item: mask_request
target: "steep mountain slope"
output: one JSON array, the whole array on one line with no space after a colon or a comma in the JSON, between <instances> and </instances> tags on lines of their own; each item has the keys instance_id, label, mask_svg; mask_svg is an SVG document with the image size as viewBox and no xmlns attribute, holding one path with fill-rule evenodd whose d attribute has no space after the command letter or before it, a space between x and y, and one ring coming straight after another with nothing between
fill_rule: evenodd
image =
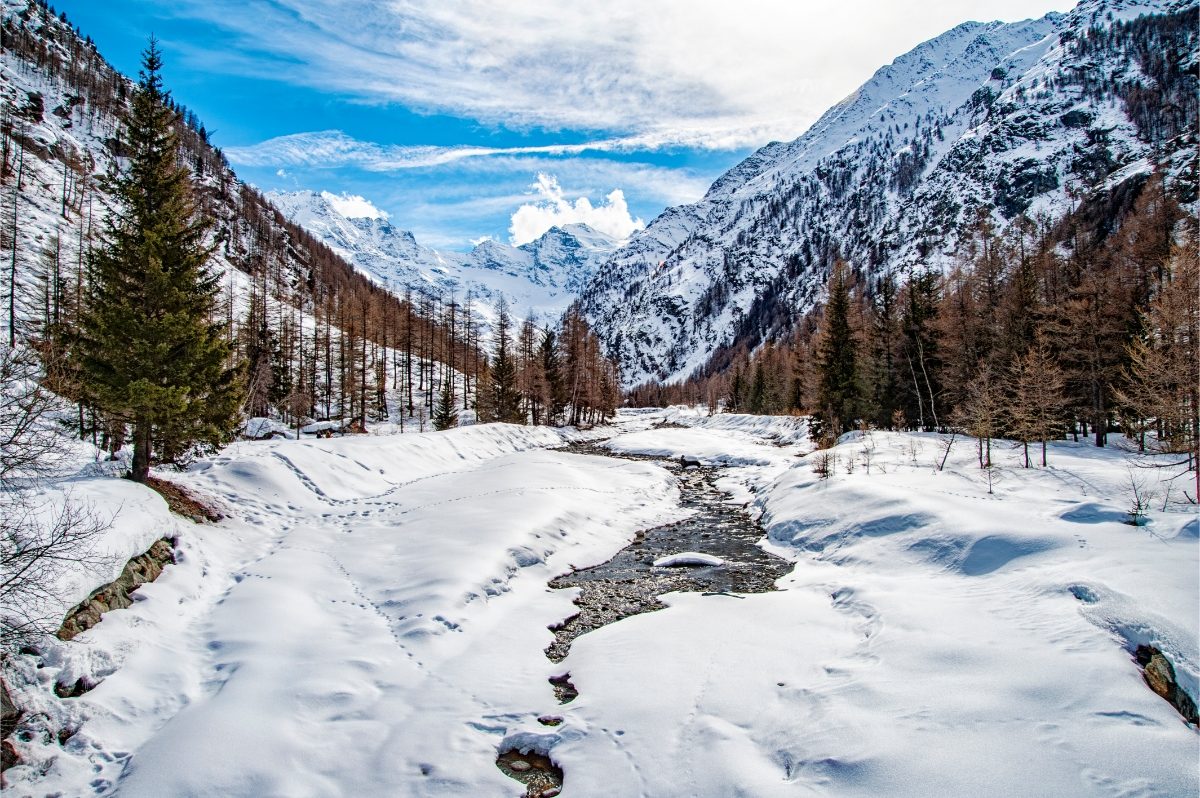
<instances>
[{"instance_id":1,"label":"steep mountain slope","mask_svg":"<svg viewBox=\"0 0 1200 798\"><path fill-rule=\"evenodd\" d=\"M835 257L844 257L868 276L924 266L944 269L955 262L962 241L982 214L1001 230L1019 216L1058 218L1080 197L1127 179L1140 179L1158 164L1183 179L1195 157L1197 36L1195 0L1085 0L1069 14L1015 23L966 23L918 47L885 67L793 142L768 144L715 182L701 202L668 210L614 255L582 294L585 312L621 362L626 383L683 378L705 363L718 347L738 342L752 347L765 336L784 331L819 300L825 275ZM1188 202L1195 187L1177 186ZM1126 25L1144 13L1161 16Z\"/></svg>"},{"instance_id":2,"label":"steep mountain slope","mask_svg":"<svg viewBox=\"0 0 1200 798\"><path fill-rule=\"evenodd\" d=\"M121 160L120 128L135 85L106 62L91 41L37 0L0 0L2 48L0 52L0 101L5 109L0 124L0 203L3 213L0 257L6 266L0 292L8 306L0 322L6 340L9 326L16 327L16 338L42 336L49 316L69 315L78 303L86 252L97 243L106 209L113 203L103 179ZM223 302L231 331L242 321L251 295L269 282L274 303L299 309L302 320L315 306L357 292L359 305L395 309L399 300L358 273L335 252L281 214L254 189L241 183L219 150L211 146L203 124L188 110L179 106L178 134L184 159L191 165L200 205L213 222L214 270L221 274Z\"/></svg>"},{"instance_id":3,"label":"steep mountain slope","mask_svg":"<svg viewBox=\"0 0 1200 798\"><path fill-rule=\"evenodd\" d=\"M385 216L351 217L339 210L332 196L310 191L268 193L267 198L290 219L329 245L371 278L398 291L431 292L442 295L456 293L461 298L467 292L489 304L503 296L517 315L532 311L544 320L558 315L577 296L601 262L611 255L621 242L586 225L572 224L552 228L535 241L516 247L486 239L468 253L442 252L421 246L410 232L395 227Z\"/></svg>"}]
</instances>

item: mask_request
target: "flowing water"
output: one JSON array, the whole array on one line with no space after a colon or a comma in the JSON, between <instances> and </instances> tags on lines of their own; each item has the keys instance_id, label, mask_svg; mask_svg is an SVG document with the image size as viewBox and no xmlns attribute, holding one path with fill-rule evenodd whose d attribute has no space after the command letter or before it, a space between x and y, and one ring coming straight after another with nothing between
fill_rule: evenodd
<instances>
[{"instance_id":1,"label":"flowing water","mask_svg":"<svg viewBox=\"0 0 1200 798\"><path fill-rule=\"evenodd\" d=\"M547 657L557 663L565 658L573 641L583 634L634 615L664 608L658 597L672 591L737 594L774 591L774 582L790 570L790 563L765 552L757 544L765 534L743 504L733 502L714 485L721 469L707 466L685 468L679 461L639 455L617 455L594 443L577 443L566 447L565 451L623 459L661 462L679 478L682 506L695 512L684 520L639 532L635 540L609 561L556 578L549 583L555 589L579 588L580 594L574 601L580 611L555 629L555 641L546 650ZM528 798L557 795L562 783L562 771L547 758L504 750L497 759L499 769L526 785ZM653 562L663 557L684 552L696 552L719 557L724 563L713 566L654 567ZM550 680L559 703L569 703L579 694L570 681L570 673L563 673ZM530 764L527 769L513 771L512 761ZM560 718L547 719L546 725L556 725Z\"/></svg>"},{"instance_id":2,"label":"flowing water","mask_svg":"<svg viewBox=\"0 0 1200 798\"><path fill-rule=\"evenodd\" d=\"M557 589L577 587L582 591L576 602L580 612L555 629L556 640L545 652L553 662L564 660L572 641L580 635L630 616L663 608L657 596L674 591L717 593L759 593L773 590L775 581L790 570L790 563L765 552L757 544L765 534L743 505L734 502L714 485L721 469L707 466L684 468L678 461L637 455L619 455L623 458L663 462L679 479L682 506L695 512L682 521L639 532L636 540L604 564L576 571L551 581L550 586ZM725 562L717 566L656 567L652 564L661 557L683 552L696 552L716 556ZM595 444L575 444L567 449L572 452L618 457Z\"/></svg>"}]
</instances>

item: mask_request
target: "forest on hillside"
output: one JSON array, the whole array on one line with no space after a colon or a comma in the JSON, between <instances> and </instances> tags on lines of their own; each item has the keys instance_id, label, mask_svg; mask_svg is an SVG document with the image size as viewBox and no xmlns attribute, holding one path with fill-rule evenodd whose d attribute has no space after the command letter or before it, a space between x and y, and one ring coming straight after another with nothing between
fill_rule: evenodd
<instances>
[{"instance_id":1,"label":"forest on hillside","mask_svg":"<svg viewBox=\"0 0 1200 798\"><path fill-rule=\"evenodd\" d=\"M1097 195L1058 223L1021 218L1000 235L983 215L969 237L957 267L945 274L927 269L865 281L850 263L833 268L826 303L803 317L791 337L722 353L723 367L676 385L643 384L629 392L633 404L704 403L736 412L814 415L816 435L828 445L841 432L861 428L963 431L985 440L1001 436L1027 442L1088 435L1101 447L1110 432L1121 431L1151 449L1177 455L1182 469L1196 469L1200 378L1200 286L1197 282L1197 220L1184 212L1161 176L1154 173Z\"/></svg>"}]
</instances>

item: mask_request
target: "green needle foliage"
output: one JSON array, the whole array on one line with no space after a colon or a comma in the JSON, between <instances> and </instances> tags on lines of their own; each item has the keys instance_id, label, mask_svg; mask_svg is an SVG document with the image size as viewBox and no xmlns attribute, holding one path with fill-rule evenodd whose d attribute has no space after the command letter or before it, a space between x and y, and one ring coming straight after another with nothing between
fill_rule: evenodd
<instances>
[{"instance_id":1,"label":"green needle foliage","mask_svg":"<svg viewBox=\"0 0 1200 798\"><path fill-rule=\"evenodd\" d=\"M456 400L451 382L453 377L446 375L432 419L435 430L447 430L458 426L459 419Z\"/></svg>"},{"instance_id":2,"label":"green needle foliage","mask_svg":"<svg viewBox=\"0 0 1200 798\"><path fill-rule=\"evenodd\" d=\"M118 206L110 210L101 244L89 256L87 274L90 288L81 326L80 359L86 394L101 412L120 423L131 425L134 446L131 478L145 481L151 462L175 462L194 450L214 447L228 440L237 422L243 393L239 370L231 367L231 347L213 313L218 293L218 276L208 268L212 250L205 242L211 223L199 209L187 167L183 166L174 126L177 120L160 77L162 62L156 42L151 38L123 136L127 168L109 180Z\"/></svg>"}]
</instances>

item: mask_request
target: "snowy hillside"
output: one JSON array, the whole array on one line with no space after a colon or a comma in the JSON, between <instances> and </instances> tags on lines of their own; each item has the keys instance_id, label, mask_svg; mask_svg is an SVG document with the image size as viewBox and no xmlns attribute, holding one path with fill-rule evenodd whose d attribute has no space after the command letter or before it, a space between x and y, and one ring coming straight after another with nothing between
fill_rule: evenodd
<instances>
[{"instance_id":1,"label":"snowy hillside","mask_svg":"<svg viewBox=\"0 0 1200 798\"><path fill-rule=\"evenodd\" d=\"M6 232L0 249L16 288L3 290L6 301L11 293L17 335L41 336L48 324L46 316L69 313L89 249L97 245L112 198L103 179L121 160L120 126L134 83L111 67L92 42L33 0L0 0L6 46L0 54L0 97L6 110L0 127L3 155L0 178L3 185ZM295 317L312 330L311 309L314 296L335 296L346 288L366 287L373 305L400 304L391 296L379 291L330 248L287 219L255 190L241 183L220 151L210 144L202 122L182 107L176 130L183 155L192 167L199 207L212 221L213 272L220 275L222 309L232 330L244 317L255 282L269 279L278 284L274 300L302 311ZM0 329L7 331L9 315L0 316Z\"/></svg>"},{"instance_id":2,"label":"snowy hillside","mask_svg":"<svg viewBox=\"0 0 1200 798\"><path fill-rule=\"evenodd\" d=\"M6 795L251 796L513 796L527 793L496 765L497 754L545 754L560 768L563 796L1195 795L1197 731L1146 685L1133 655L1137 645L1153 645L1171 660L1180 686L1195 696L1200 672L1197 518L1168 494L1164 469L1141 472L1158 495L1143 527L1128 526L1123 491L1137 456L1121 448L1055 442L1047 469L1020 469L1020 450L1001 451L991 481L977 466L973 440L959 438L940 472L945 435L853 432L827 453L812 453L803 419L698 414L676 410L624 414L603 445L614 451L721 463L712 475L734 506L762 514L766 549L783 559L784 575L768 593L669 592L662 608L579 636L560 663L544 655L556 625L576 612L576 589L547 589L553 577L639 548L644 530L694 515L681 501L683 474L662 464L554 450L579 434L545 428L485 425L439 433L240 443L172 478L223 508L226 520L197 526L104 491L114 480L83 473L78 488L118 518L113 535L140 533L139 512L178 538L175 563L137 593L138 600L67 643L51 639L15 659L7 678L25 714L15 738L23 763L9 769ZM696 554L721 549L723 530L710 529L689 544ZM580 695L560 704L548 680L565 673ZM97 685L77 697L56 698L51 683ZM695 569L720 574L748 567L731 562Z\"/></svg>"},{"instance_id":3,"label":"snowy hillside","mask_svg":"<svg viewBox=\"0 0 1200 798\"><path fill-rule=\"evenodd\" d=\"M396 291L433 292L439 295L456 294L461 301L468 291L487 305L504 296L513 312L522 316L532 310L543 321L557 317L584 287L602 261L614 252L621 242L582 223L554 227L532 242L516 247L486 239L468 253L442 252L421 246L410 232L397 228L383 215L354 216L331 195L309 191L267 193L267 198L290 219L326 243L368 276Z\"/></svg>"},{"instance_id":4,"label":"snowy hillside","mask_svg":"<svg viewBox=\"0 0 1200 798\"><path fill-rule=\"evenodd\" d=\"M764 333L781 331L818 301L829 265L839 255L869 274L922 266L948 268L961 254L959 245L982 211L999 230L1020 216L1057 218L1088 193L1145 174L1161 163L1172 177L1187 176L1195 155L1195 108L1197 45L1195 0L1084 0L1071 13L1016 23L965 23L898 58L792 142L769 144L718 179L699 203L668 210L615 254L583 293L585 311L621 361L626 382L687 377L719 346L738 339L753 345ZM1150 13L1163 15L1154 24L1114 29L1120 22ZM1161 108L1143 103L1147 88L1164 98ZM1194 201L1194 185L1175 186L1186 201ZM1179 99L1179 114L1169 110L1168 97Z\"/></svg>"}]
</instances>

